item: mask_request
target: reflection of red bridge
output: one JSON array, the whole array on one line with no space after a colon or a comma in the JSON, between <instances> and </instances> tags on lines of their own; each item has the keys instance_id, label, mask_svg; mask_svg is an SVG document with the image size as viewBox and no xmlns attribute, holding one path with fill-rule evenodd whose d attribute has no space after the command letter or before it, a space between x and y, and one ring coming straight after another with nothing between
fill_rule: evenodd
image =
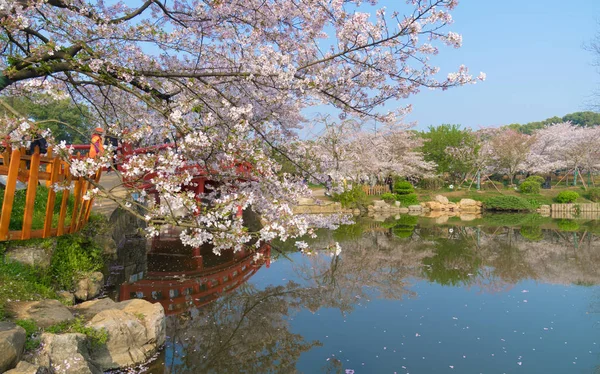
<instances>
[{"instance_id":1,"label":"reflection of red bridge","mask_svg":"<svg viewBox=\"0 0 600 374\"><path fill-rule=\"evenodd\" d=\"M194 257L195 269L180 271L148 271L146 279L121 285L119 293L119 300L125 300L135 298L140 298L152 302L159 302L163 305L166 314L174 314L179 313L191 306L201 307L215 300L223 294L232 291L247 281L265 262L269 268L270 254L270 244L263 244L257 252L242 250L231 254L231 258L225 262L214 266L204 266L199 250L194 250ZM166 253L158 252L153 255L169 255ZM260 259L254 259L258 252ZM182 277L180 280L174 277Z\"/></svg>"}]
</instances>

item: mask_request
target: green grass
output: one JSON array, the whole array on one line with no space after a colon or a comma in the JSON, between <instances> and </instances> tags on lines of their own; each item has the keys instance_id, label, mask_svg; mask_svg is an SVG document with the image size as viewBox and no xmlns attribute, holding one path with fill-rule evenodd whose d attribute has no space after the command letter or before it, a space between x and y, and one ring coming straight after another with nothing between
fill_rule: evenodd
<instances>
[{"instance_id":1,"label":"green grass","mask_svg":"<svg viewBox=\"0 0 600 374\"><path fill-rule=\"evenodd\" d=\"M44 225L48 195L50 189L45 186L38 186L34 203L34 208L32 224L32 230L42 229ZM9 227L10 230L21 230L23 223L23 218L25 209L26 195L26 188L15 192L11 217ZM58 224L61 203L62 201L63 191L58 191L56 195L55 205L53 211L53 225L55 228ZM67 202L67 213L65 219L65 226L70 225L71 217L74 204L74 195L70 193ZM0 188L0 206L3 202L4 198L4 188Z\"/></svg>"},{"instance_id":2,"label":"green grass","mask_svg":"<svg viewBox=\"0 0 600 374\"><path fill-rule=\"evenodd\" d=\"M56 299L56 290L72 290L74 279L81 274L102 269L104 262L101 250L92 241L95 231L100 230L104 220L93 216L88 225L79 233L48 239L37 239L14 242L19 246L27 246L34 245L43 246L56 244L49 269L43 269L14 262L7 262L3 252L11 246L11 242L0 244L0 320L7 317L5 310L6 303L10 300L29 300Z\"/></svg>"},{"instance_id":3,"label":"green grass","mask_svg":"<svg viewBox=\"0 0 600 374\"><path fill-rule=\"evenodd\" d=\"M26 320L19 320L15 321L15 324L19 325L25 330L26 334L25 351L31 351L37 349L40 345L40 340L39 336L41 331L33 320L28 319Z\"/></svg>"},{"instance_id":4,"label":"green grass","mask_svg":"<svg viewBox=\"0 0 600 374\"><path fill-rule=\"evenodd\" d=\"M92 346L100 346L106 343L108 339L108 334L105 329L97 330L93 328L85 326L85 321L82 316L69 321L64 321L46 328L45 331L53 334L70 333L80 333L87 336ZM138 317L139 313L135 313L136 317Z\"/></svg>"}]
</instances>

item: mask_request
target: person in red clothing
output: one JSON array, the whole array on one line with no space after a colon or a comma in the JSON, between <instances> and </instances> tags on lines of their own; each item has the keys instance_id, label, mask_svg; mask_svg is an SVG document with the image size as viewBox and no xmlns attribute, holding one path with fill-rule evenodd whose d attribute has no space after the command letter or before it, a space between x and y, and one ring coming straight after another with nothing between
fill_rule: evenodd
<instances>
[{"instance_id":1,"label":"person in red clothing","mask_svg":"<svg viewBox=\"0 0 600 374\"><path fill-rule=\"evenodd\" d=\"M90 159L91 158L95 158L99 155L101 155L104 151L104 147L103 142L102 135L104 132L103 128L98 127L96 128L95 128L93 133L92 136L89 154Z\"/></svg>"}]
</instances>

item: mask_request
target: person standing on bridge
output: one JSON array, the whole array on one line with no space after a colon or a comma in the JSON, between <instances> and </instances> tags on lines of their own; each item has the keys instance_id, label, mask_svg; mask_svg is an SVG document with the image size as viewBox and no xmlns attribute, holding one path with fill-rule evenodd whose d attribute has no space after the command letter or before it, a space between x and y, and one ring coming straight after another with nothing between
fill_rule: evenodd
<instances>
[{"instance_id":1,"label":"person standing on bridge","mask_svg":"<svg viewBox=\"0 0 600 374\"><path fill-rule=\"evenodd\" d=\"M104 151L104 147L102 137L102 135L104 132L103 128L98 127L93 130L94 131L92 135L90 148L88 157L92 158L96 158L99 154L100 156Z\"/></svg>"}]
</instances>

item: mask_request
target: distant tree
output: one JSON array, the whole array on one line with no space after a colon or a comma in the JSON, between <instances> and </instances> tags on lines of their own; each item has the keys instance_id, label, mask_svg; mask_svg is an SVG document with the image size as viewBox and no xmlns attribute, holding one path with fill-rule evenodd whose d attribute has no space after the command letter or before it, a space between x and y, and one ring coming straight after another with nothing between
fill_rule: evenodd
<instances>
[{"instance_id":1,"label":"distant tree","mask_svg":"<svg viewBox=\"0 0 600 374\"><path fill-rule=\"evenodd\" d=\"M548 126L565 122L569 122L580 127L591 127L600 125L600 113L589 111L584 112L576 112L568 114L562 117L554 116L541 121L533 122L522 124L515 123L505 126L504 126L522 133L530 135L536 131Z\"/></svg>"},{"instance_id":2,"label":"distant tree","mask_svg":"<svg viewBox=\"0 0 600 374\"><path fill-rule=\"evenodd\" d=\"M489 147L491 158L491 165L499 172L507 174L512 185L516 173L522 170L526 167L525 163L532 146L535 140L533 136L521 133L513 129L505 129L500 131L489 140Z\"/></svg>"},{"instance_id":3,"label":"distant tree","mask_svg":"<svg viewBox=\"0 0 600 374\"><path fill-rule=\"evenodd\" d=\"M591 127L600 125L600 113L589 111L584 112L577 112L565 115L562 119L562 122L571 122L572 124L584 127Z\"/></svg>"},{"instance_id":4,"label":"distant tree","mask_svg":"<svg viewBox=\"0 0 600 374\"><path fill-rule=\"evenodd\" d=\"M474 156L476 156L480 147L476 137L471 130L467 129L462 130L459 125L444 124L437 127L430 126L427 132L421 132L421 136L424 140L422 148L425 161L433 162L437 164L437 172L440 174L449 173L453 183L462 180L475 166L475 157L456 157L456 149L471 149Z\"/></svg>"},{"instance_id":5,"label":"distant tree","mask_svg":"<svg viewBox=\"0 0 600 374\"><path fill-rule=\"evenodd\" d=\"M89 141L90 131L92 127L88 107L75 105L73 101L69 99L64 99L58 100L46 95L38 95L31 98L23 96L4 97L2 98L20 114L41 123L44 129L48 128L51 130L53 137L59 141L63 140L69 144L85 143ZM0 107L0 113L10 115L1 105ZM54 122L49 120L60 121Z\"/></svg>"}]
</instances>

